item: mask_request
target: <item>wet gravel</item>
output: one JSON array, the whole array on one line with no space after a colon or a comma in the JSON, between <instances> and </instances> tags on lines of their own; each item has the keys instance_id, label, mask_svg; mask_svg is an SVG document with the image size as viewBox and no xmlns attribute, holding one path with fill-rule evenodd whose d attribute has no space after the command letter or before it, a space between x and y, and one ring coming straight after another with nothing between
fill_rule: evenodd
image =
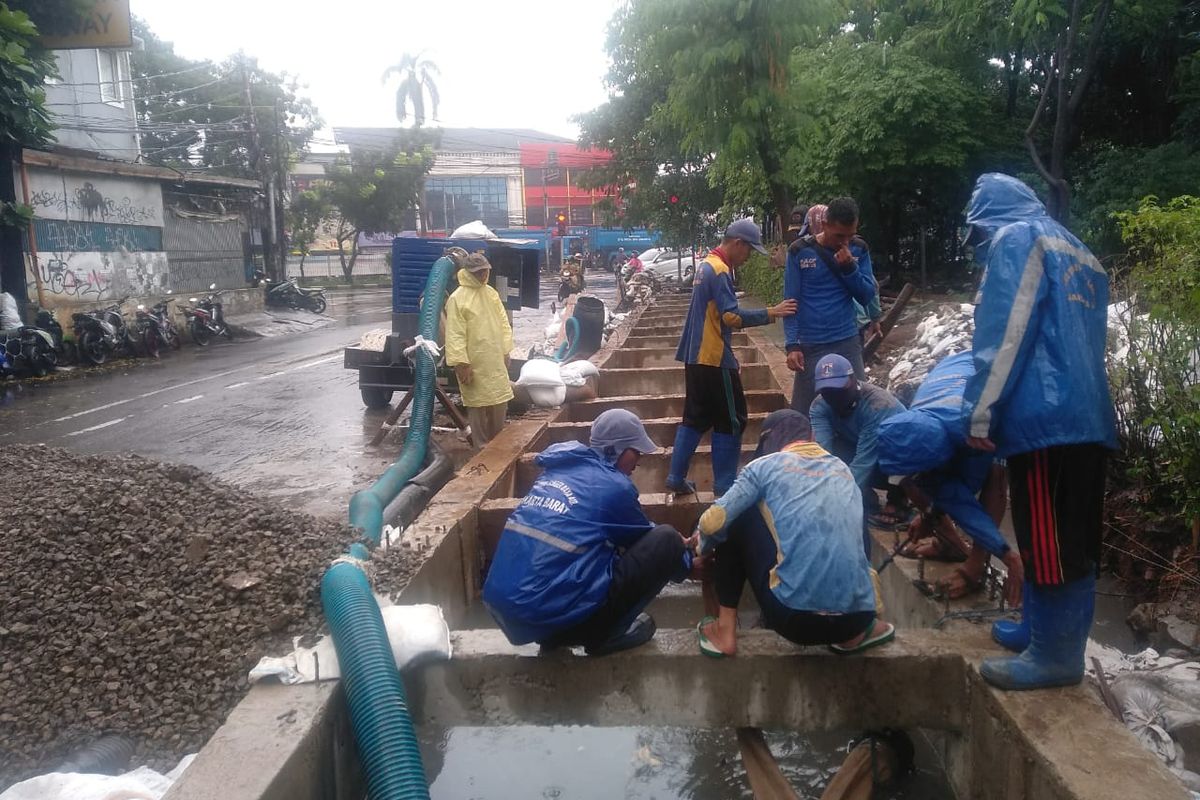
<instances>
[{"instance_id":1,"label":"wet gravel","mask_svg":"<svg viewBox=\"0 0 1200 800\"><path fill-rule=\"evenodd\" d=\"M0 548L0 787L55 766L76 748L107 732L130 736L139 748L135 762L170 767L180 755L198 750L247 691L247 672L262 655L290 651L291 638L321 628L319 581L324 569L353 539L347 524L296 513L192 469L131 456L84 456L44 446L9 445L0 450L0 474L4 475ZM388 582L393 589L406 577L402 549L391 553Z\"/></svg>"}]
</instances>

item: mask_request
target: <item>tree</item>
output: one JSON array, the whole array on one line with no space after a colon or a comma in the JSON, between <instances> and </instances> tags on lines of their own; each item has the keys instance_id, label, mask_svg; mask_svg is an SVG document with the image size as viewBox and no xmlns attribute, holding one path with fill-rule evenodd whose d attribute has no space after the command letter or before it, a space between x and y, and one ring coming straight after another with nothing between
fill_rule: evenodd
<instances>
[{"instance_id":1,"label":"tree","mask_svg":"<svg viewBox=\"0 0 1200 800\"><path fill-rule=\"evenodd\" d=\"M434 77L441 75L435 63L423 57L424 52L414 55L405 53L398 63L387 68L383 74L382 79L385 84L393 74L399 74L401 79L396 91L396 116L399 122L404 123L408 117L408 109L411 104L414 126L419 127L425 123L425 95L429 97L433 118L436 122L439 102L439 95Z\"/></svg>"},{"instance_id":2,"label":"tree","mask_svg":"<svg viewBox=\"0 0 1200 800\"><path fill-rule=\"evenodd\" d=\"M291 247L300 253L301 258L299 266L300 276L304 277L304 262L322 226L332 213L332 206L323 187L319 186L313 189L298 192L294 195L287 209L285 218L288 229Z\"/></svg>"},{"instance_id":3,"label":"tree","mask_svg":"<svg viewBox=\"0 0 1200 800\"><path fill-rule=\"evenodd\" d=\"M57 67L53 54L40 45L39 26L53 25L56 21L67 19L80 10L80 3L73 0L0 0L0 283L4 290L23 300L26 296L22 245L19 230L32 219L32 209L17 200L14 181L13 164L20 159L22 148L44 146L52 141L53 122L46 106L44 86L46 79L57 75Z\"/></svg>"},{"instance_id":4,"label":"tree","mask_svg":"<svg viewBox=\"0 0 1200 800\"><path fill-rule=\"evenodd\" d=\"M326 171L326 185L322 189L334 211L335 233L343 274L347 283L352 282L352 274L358 254L359 233L394 232L401 227L405 213L416 208L423 179L433 165L434 155L431 137L416 128L402 131L394 146L382 150L354 149L349 157Z\"/></svg>"}]
</instances>

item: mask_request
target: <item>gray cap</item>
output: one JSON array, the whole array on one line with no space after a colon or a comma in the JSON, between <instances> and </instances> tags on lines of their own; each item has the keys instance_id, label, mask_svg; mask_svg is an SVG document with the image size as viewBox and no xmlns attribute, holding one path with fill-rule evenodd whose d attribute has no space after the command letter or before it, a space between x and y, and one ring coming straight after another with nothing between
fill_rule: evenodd
<instances>
[{"instance_id":1,"label":"gray cap","mask_svg":"<svg viewBox=\"0 0 1200 800\"><path fill-rule=\"evenodd\" d=\"M654 453L659 449L648 436L642 423L636 415L626 409L611 409L599 415L592 424L590 436L590 446L601 453L608 461L613 462L627 449L633 449L642 454Z\"/></svg>"},{"instance_id":2,"label":"gray cap","mask_svg":"<svg viewBox=\"0 0 1200 800\"><path fill-rule=\"evenodd\" d=\"M759 227L752 218L744 218L732 222L725 230L724 237L742 240L759 252L766 255L767 251L763 245L761 233Z\"/></svg>"}]
</instances>

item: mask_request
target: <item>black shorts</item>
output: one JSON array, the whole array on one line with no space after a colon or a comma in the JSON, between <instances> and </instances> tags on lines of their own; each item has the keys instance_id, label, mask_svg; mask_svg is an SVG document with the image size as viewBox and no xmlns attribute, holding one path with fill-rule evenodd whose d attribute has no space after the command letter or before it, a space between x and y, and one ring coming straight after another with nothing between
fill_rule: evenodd
<instances>
[{"instance_id":1,"label":"black shorts","mask_svg":"<svg viewBox=\"0 0 1200 800\"><path fill-rule=\"evenodd\" d=\"M1097 444L1059 446L1011 456L1008 463L1012 518L1018 545L1026 570L1025 579L1039 586L1069 583L1094 573L1099 563L1106 479L1106 448Z\"/></svg>"},{"instance_id":2,"label":"black shorts","mask_svg":"<svg viewBox=\"0 0 1200 800\"><path fill-rule=\"evenodd\" d=\"M745 428L747 420L746 400L738 371L699 364L685 364L685 399L682 424L703 433L711 429L717 433L740 436Z\"/></svg>"}]
</instances>

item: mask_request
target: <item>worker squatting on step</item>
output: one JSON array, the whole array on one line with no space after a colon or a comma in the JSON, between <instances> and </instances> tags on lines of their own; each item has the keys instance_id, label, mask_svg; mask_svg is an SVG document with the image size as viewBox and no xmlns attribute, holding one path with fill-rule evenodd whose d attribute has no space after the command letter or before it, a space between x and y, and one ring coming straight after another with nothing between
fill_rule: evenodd
<instances>
[{"instance_id":1,"label":"worker squatting on step","mask_svg":"<svg viewBox=\"0 0 1200 800\"><path fill-rule=\"evenodd\" d=\"M637 416L620 408L599 414L592 426L589 446L576 442L552 444L535 459L544 471L506 523L483 590L483 601L513 644L537 642L545 646L584 645L589 655L601 655L638 646L653 638L656 623L643 611L669 581L682 581L691 573L692 557L688 544L672 526L651 524L640 507L637 488L629 477L642 455L658 451Z\"/></svg>"},{"instance_id":2,"label":"worker squatting on step","mask_svg":"<svg viewBox=\"0 0 1200 800\"><path fill-rule=\"evenodd\" d=\"M876 311L868 327L878 329L879 306L876 300L877 290L867 244L857 234L859 215L857 206L851 198L838 198L829 203L822 232L802 237L790 244L784 278L784 299L797 302L797 314L784 322L788 366L795 374L791 407L806 414L814 396L813 367L820 358L831 353L841 354L854 366L855 375L862 381L866 378L860 336L854 302Z\"/></svg>"},{"instance_id":3,"label":"worker squatting on step","mask_svg":"<svg viewBox=\"0 0 1200 800\"><path fill-rule=\"evenodd\" d=\"M1004 468L990 453L967 447L961 419L962 400L968 379L974 374L973 353L965 352L943 359L929 373L916 392L909 410L891 416L880 424L878 434L878 469L891 476L902 476L900 483L921 513L910 528L909 544L918 544L933 536L935 526L949 527L945 535L958 537L952 526L957 525L975 542L965 562L933 587L949 599L957 599L982 587L988 554L998 557L1007 566L1006 599L1013 608L1021 604L1024 569L1019 555L1005 541L998 527L1005 513L1007 502ZM938 553L918 549L900 554L931 557ZM1006 620L1000 628L1016 627Z\"/></svg>"},{"instance_id":4,"label":"worker squatting on step","mask_svg":"<svg viewBox=\"0 0 1200 800\"><path fill-rule=\"evenodd\" d=\"M796 301L788 300L767 309L745 310L739 307L733 283L733 270L745 263L753 250L766 254L758 225L749 218L734 221L726 229L721 244L702 261L696 272L691 300L676 356L685 366L685 397L682 424L678 427L666 486L677 494L693 494L696 486L686 478L691 459L704 433L712 429L712 463L715 493L719 495L729 488L736 475L743 433L747 419L746 401L738 372L739 364L731 348L731 334L734 329L761 325L795 314Z\"/></svg>"},{"instance_id":5,"label":"worker squatting on step","mask_svg":"<svg viewBox=\"0 0 1200 800\"><path fill-rule=\"evenodd\" d=\"M870 557L871 542L867 520L873 515L877 524L895 525L906 503L902 489L889 486L886 476L879 470L877 439L880 423L904 410L904 406L886 389L858 379L850 362L841 355L828 354L816 362L814 386L818 395L811 404L810 417L814 440L825 450L840 458L847 464L862 495L864 518L862 530L864 552ZM876 488L888 490L888 504L883 510L887 518L881 518Z\"/></svg>"},{"instance_id":6,"label":"worker squatting on step","mask_svg":"<svg viewBox=\"0 0 1200 800\"><path fill-rule=\"evenodd\" d=\"M1099 559L1107 451L1118 448L1104 357L1109 283L1104 268L1076 237L1050 217L1032 190L1017 179L994 172L979 177L968 205L966 241L985 270L977 301L973 347L975 372L966 385L961 417L969 446L1007 459L1014 527L1030 587L1025 615L1029 626L1029 642L1019 656L984 660L980 672L989 683L1009 690L1077 684L1083 678L1085 649L1094 611L1095 574Z\"/></svg>"},{"instance_id":7,"label":"worker squatting on step","mask_svg":"<svg viewBox=\"0 0 1200 800\"><path fill-rule=\"evenodd\" d=\"M838 653L855 653L892 640L895 626L877 618L877 599L869 563L861 547L862 503L858 488L846 464L814 443L808 418L796 411L786 409L771 413L764 422L754 460L743 469L730 489L700 516L697 552L714 561L703 570L712 576L716 592L705 591L708 615L697 626L700 650L707 656L724 657L736 654L737 609L744 584L748 581L761 609L764 625L799 645L829 644Z\"/></svg>"},{"instance_id":8,"label":"worker squatting on step","mask_svg":"<svg viewBox=\"0 0 1200 800\"><path fill-rule=\"evenodd\" d=\"M513 398L507 367L514 338L503 304L496 290L488 284L492 266L481 253L474 253L466 257L464 267L457 274L459 285L446 302L446 363L455 370L476 446L482 447L503 429L508 402Z\"/></svg>"}]
</instances>

